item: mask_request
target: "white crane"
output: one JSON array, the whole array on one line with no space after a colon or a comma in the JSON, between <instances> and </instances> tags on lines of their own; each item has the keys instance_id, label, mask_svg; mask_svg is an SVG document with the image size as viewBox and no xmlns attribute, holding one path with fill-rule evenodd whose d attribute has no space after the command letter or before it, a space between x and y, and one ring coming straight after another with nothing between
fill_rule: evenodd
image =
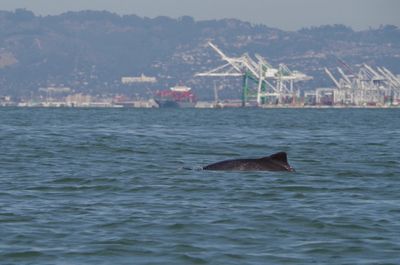
<instances>
[{"instance_id":1,"label":"white crane","mask_svg":"<svg viewBox=\"0 0 400 265\"><path fill-rule=\"evenodd\" d=\"M247 53L246 53L239 57L229 57L214 44L210 42L208 43L226 63L225 64L203 73L198 73L194 76L203 77L244 77L243 88L243 105L245 105L247 98L253 93L249 93L248 78L257 84L256 97L257 103L260 105L264 103L266 97L278 97L280 102L283 97L293 97L293 82L310 80L312 78L298 71L290 71L286 65L280 64L278 69L273 68L267 61L265 58L258 54L255 55L256 61ZM286 82L290 82L290 89L287 88Z\"/></svg>"},{"instance_id":2,"label":"white crane","mask_svg":"<svg viewBox=\"0 0 400 265\"><path fill-rule=\"evenodd\" d=\"M329 76L336 86L336 87L340 89L341 87L340 83L339 83L330 71L326 68L324 68L324 69L328 76Z\"/></svg>"}]
</instances>

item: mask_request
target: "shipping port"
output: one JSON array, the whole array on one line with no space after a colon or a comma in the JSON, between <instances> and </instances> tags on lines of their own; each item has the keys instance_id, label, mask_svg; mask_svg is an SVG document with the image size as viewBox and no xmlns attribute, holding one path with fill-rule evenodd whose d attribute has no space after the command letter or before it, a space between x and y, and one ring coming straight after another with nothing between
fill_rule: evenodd
<instances>
[{"instance_id":1,"label":"shipping port","mask_svg":"<svg viewBox=\"0 0 400 265\"><path fill-rule=\"evenodd\" d=\"M199 91L199 87L192 88L184 85L179 85L157 91L157 87L167 87L166 82L162 83L157 76L147 76L143 74L136 76L122 76L120 82L130 95L123 94L93 95L76 92L73 88L55 84L44 87L40 87L36 98L22 99L15 101L9 96L0 96L0 106L35 107L93 107L158 108L229 108L248 107L271 108L323 108L327 107L344 108L356 108L360 107L375 108L400 107L400 75L396 75L386 67L380 66L372 66L365 63L353 67L338 58L341 67L322 68L324 73L329 79L326 87L300 89L296 84L300 83L307 84L313 77L300 71L290 69L284 62L274 66L265 58L258 54L250 55L246 53L238 57L229 56L213 43L208 41L208 44L219 57L222 65L207 71L194 74L194 78L214 78L213 101L199 101L194 90ZM226 86L232 86L238 79L241 99L237 93L236 98L221 98L219 94ZM141 93L132 93L131 90L139 88ZM193 80L189 79L182 83L191 84ZM216 79L223 79L218 86L216 84ZM233 81L226 82L231 77Z\"/></svg>"},{"instance_id":2,"label":"shipping port","mask_svg":"<svg viewBox=\"0 0 400 265\"><path fill-rule=\"evenodd\" d=\"M286 65L282 63L275 68L261 55L255 54L254 59L247 53L239 57L229 57L213 43L209 42L209 46L219 55L224 64L218 67L205 72L195 74L196 77L222 78L231 77L242 78L242 93L241 106L256 106L264 108L273 107L316 107L321 106L344 107L395 107L400 105L400 76L393 73L388 69L384 67L378 67L374 68L364 63L356 72L351 66L340 60L347 70L337 67L337 72L341 75L338 80L329 69L325 68L325 72L332 81L335 87L328 87L318 88L302 92L294 86L298 82L305 82L312 79L313 77L296 70L292 70ZM218 99L216 98L214 106L218 106Z\"/></svg>"}]
</instances>

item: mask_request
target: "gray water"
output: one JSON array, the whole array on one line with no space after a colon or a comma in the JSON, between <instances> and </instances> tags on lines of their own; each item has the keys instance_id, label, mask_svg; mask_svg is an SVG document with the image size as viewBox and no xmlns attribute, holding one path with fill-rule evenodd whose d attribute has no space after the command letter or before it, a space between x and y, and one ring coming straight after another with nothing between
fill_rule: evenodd
<instances>
[{"instance_id":1,"label":"gray water","mask_svg":"<svg viewBox=\"0 0 400 265\"><path fill-rule=\"evenodd\" d=\"M0 113L0 264L364 264L400 264L400 109L368 109L341 110L280 109L182 110L152 109L27 109L1 108ZM298 172L216 172L197 170L204 165L225 159L261 157L286 150L290 163Z\"/></svg>"}]
</instances>

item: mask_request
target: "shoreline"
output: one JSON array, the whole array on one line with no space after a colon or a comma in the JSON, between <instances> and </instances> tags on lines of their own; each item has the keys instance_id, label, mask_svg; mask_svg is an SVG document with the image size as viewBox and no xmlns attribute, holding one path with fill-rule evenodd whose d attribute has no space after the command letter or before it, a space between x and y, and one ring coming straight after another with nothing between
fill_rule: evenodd
<instances>
[{"instance_id":1,"label":"shoreline","mask_svg":"<svg viewBox=\"0 0 400 265\"><path fill-rule=\"evenodd\" d=\"M342 106L338 105L334 106L301 106L277 105L272 106L244 106L246 107L238 106L217 107L211 106L206 107L202 106L201 107L181 108L169 108L172 109L233 109L251 108L258 109L400 109L400 105L390 106ZM42 106L38 105L34 106L30 106L24 105L25 106L11 105L0 105L0 108L28 108L58 109L167 109L165 108L154 107L144 106L123 106L119 105L101 106L97 105L91 106L64 106L66 105L58 106Z\"/></svg>"}]
</instances>

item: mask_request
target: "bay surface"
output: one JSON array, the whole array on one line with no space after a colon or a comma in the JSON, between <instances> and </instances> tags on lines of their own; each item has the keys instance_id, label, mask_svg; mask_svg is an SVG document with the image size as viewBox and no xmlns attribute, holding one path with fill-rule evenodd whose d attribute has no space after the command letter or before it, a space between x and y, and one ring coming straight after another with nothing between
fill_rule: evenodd
<instances>
[{"instance_id":1,"label":"bay surface","mask_svg":"<svg viewBox=\"0 0 400 265\"><path fill-rule=\"evenodd\" d=\"M174 109L42 109L0 108L0 264L400 264L400 109L226 109L220 110ZM204 165L226 159L264 157L279 151L287 152L290 163L298 172L216 172L197 170Z\"/></svg>"}]
</instances>

